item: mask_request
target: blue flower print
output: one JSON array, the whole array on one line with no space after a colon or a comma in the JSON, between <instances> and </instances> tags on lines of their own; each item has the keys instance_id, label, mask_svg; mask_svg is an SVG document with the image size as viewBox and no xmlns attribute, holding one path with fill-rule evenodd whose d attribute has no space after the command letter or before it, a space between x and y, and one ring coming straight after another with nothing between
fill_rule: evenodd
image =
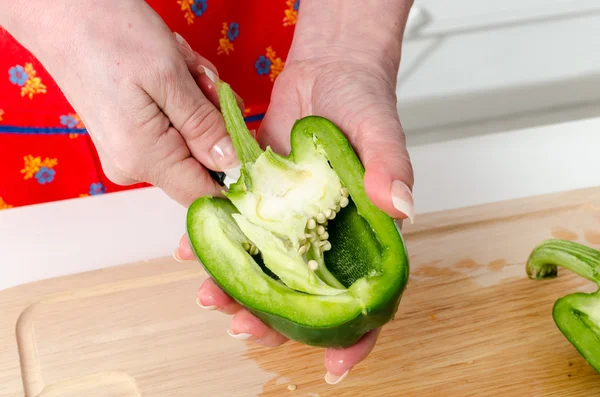
<instances>
[{"instance_id":1,"label":"blue flower print","mask_svg":"<svg viewBox=\"0 0 600 397\"><path fill-rule=\"evenodd\" d=\"M255 65L256 70L259 75L264 75L269 73L270 71L271 62L268 58L264 56L260 56L256 62Z\"/></svg>"},{"instance_id":2,"label":"blue flower print","mask_svg":"<svg viewBox=\"0 0 600 397\"><path fill-rule=\"evenodd\" d=\"M35 178L36 178L39 184L44 184L52 182L54 180L55 170L52 169L47 167L41 167L35 174Z\"/></svg>"},{"instance_id":3,"label":"blue flower print","mask_svg":"<svg viewBox=\"0 0 600 397\"><path fill-rule=\"evenodd\" d=\"M23 86L29 78L28 74L27 73L21 65L16 65L18 66L11 67L9 70L9 79L11 83L19 86Z\"/></svg>"},{"instance_id":4,"label":"blue flower print","mask_svg":"<svg viewBox=\"0 0 600 397\"><path fill-rule=\"evenodd\" d=\"M235 22L232 22L229 26L229 28L227 34L227 38L231 41L233 41L238 37L239 33L239 24Z\"/></svg>"},{"instance_id":5,"label":"blue flower print","mask_svg":"<svg viewBox=\"0 0 600 397\"><path fill-rule=\"evenodd\" d=\"M97 195L106 193L106 189L101 182L97 182L99 183L92 183L89 188L89 194L92 195Z\"/></svg>"},{"instance_id":6,"label":"blue flower print","mask_svg":"<svg viewBox=\"0 0 600 397\"><path fill-rule=\"evenodd\" d=\"M206 11L207 7L207 0L194 0L194 2L191 8L194 13L197 17L199 17Z\"/></svg>"},{"instance_id":7,"label":"blue flower print","mask_svg":"<svg viewBox=\"0 0 600 397\"><path fill-rule=\"evenodd\" d=\"M299 9L300 0L295 0L294 5L293 3L293 7L294 11L298 11Z\"/></svg>"},{"instance_id":8,"label":"blue flower print","mask_svg":"<svg viewBox=\"0 0 600 397\"><path fill-rule=\"evenodd\" d=\"M67 115L63 115L61 116L60 117L60 121L61 125L65 126L69 128L74 128L77 126L78 122L73 116Z\"/></svg>"}]
</instances>

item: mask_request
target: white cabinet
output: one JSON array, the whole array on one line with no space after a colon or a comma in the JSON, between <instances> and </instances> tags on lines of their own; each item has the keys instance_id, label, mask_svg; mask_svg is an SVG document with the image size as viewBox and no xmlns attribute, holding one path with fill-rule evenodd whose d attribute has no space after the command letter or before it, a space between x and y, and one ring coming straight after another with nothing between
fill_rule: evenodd
<instances>
[{"instance_id":1,"label":"white cabinet","mask_svg":"<svg viewBox=\"0 0 600 397\"><path fill-rule=\"evenodd\" d=\"M563 1L533 0L505 0L501 1L479 0L416 0L410 25L404 41L402 62L398 85L399 111L410 142L419 143L429 141L445 132L457 136L520 128L590 116L600 116L600 0Z\"/></svg>"}]
</instances>

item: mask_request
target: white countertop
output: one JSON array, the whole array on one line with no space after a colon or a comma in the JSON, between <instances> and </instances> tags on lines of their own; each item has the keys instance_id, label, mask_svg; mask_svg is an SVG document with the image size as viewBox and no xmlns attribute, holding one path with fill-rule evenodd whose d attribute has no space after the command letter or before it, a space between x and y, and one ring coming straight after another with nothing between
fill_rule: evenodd
<instances>
[{"instance_id":1,"label":"white countertop","mask_svg":"<svg viewBox=\"0 0 600 397\"><path fill-rule=\"evenodd\" d=\"M170 255L184 232L185 209L173 202L157 188L147 188L138 190L12 209L0 211L0 289L36 280ZM415 198L418 224L420 213L445 210L503 200L600 185L600 117L548 126L409 147L416 175Z\"/></svg>"}]
</instances>

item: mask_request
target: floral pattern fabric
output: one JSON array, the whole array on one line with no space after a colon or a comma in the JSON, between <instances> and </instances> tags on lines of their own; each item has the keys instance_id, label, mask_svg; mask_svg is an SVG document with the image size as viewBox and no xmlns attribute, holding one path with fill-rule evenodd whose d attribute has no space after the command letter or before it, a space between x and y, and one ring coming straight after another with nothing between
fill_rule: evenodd
<instances>
[{"instance_id":1,"label":"floral pattern fabric","mask_svg":"<svg viewBox=\"0 0 600 397\"><path fill-rule=\"evenodd\" d=\"M111 182L103 172L96 150L80 118L40 62L0 27L0 152L0 210L46 202L84 197L149 186L142 183L131 186L119 186ZM148 4L163 18L171 30L182 35L194 49L213 62L221 75L244 100L246 107L244 113L249 129L257 129L267 108L273 84L283 69L291 43L298 14L299 0L147 0Z\"/></svg>"}]
</instances>

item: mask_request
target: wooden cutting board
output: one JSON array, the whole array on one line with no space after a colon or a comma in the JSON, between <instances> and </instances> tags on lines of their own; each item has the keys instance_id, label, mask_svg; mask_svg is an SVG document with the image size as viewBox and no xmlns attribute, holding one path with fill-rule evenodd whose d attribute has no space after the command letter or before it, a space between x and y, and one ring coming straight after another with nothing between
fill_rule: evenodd
<instances>
[{"instance_id":1,"label":"wooden cutting board","mask_svg":"<svg viewBox=\"0 0 600 397\"><path fill-rule=\"evenodd\" d=\"M555 327L550 314L555 299L574 291L593 291L595 287L585 280L562 270L557 280L533 281L525 276L524 263L532 248L544 239L555 237L570 239L600 248L600 187L421 216L415 225L404 228L412 263L411 278L396 319L385 328L371 356L355 367L342 383L333 386L324 383L323 350L290 342L275 350L232 339L226 333L229 317L199 308L195 302L196 291L206 276L198 263L178 263L171 259L160 259L48 280L0 291L0 396L86 397L289 396L337 397L377 396L560 396L571 397L600 395L600 378ZM289 383L298 386L294 392L287 389Z\"/></svg>"}]
</instances>

